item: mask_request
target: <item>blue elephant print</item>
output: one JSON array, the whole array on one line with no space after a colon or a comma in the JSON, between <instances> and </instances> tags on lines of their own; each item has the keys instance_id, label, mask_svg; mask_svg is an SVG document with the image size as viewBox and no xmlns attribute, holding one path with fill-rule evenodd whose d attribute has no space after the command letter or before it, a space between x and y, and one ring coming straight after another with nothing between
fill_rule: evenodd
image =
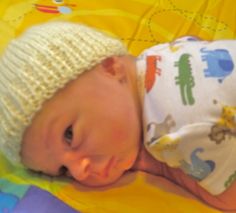
<instances>
[{"instance_id":1,"label":"blue elephant print","mask_svg":"<svg viewBox=\"0 0 236 213\"><path fill-rule=\"evenodd\" d=\"M214 77L219 79L217 80L221 83L222 83L225 77L231 74L234 68L234 64L230 55L228 51L225 49L206 50L206 48L201 48L202 58L202 60L207 62L207 69L204 69L205 78L206 77Z\"/></svg>"},{"instance_id":2,"label":"blue elephant print","mask_svg":"<svg viewBox=\"0 0 236 213\"><path fill-rule=\"evenodd\" d=\"M191 162L190 164L184 160L183 159L180 163L183 170L183 171L199 181L204 179L206 177L214 170L215 166L215 162L208 160L205 161L201 159L197 156L197 152L198 153L204 152L203 148L196 148L191 154L190 159L191 157Z\"/></svg>"}]
</instances>

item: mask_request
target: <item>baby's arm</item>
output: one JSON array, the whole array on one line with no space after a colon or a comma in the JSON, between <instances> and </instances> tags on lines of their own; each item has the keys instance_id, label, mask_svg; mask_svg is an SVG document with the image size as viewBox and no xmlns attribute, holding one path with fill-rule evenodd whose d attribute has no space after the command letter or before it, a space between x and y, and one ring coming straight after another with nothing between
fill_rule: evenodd
<instances>
[{"instance_id":1,"label":"baby's arm","mask_svg":"<svg viewBox=\"0 0 236 213\"><path fill-rule=\"evenodd\" d=\"M212 195L202 188L197 182L197 181L192 178L183 172L181 169L171 168L164 163L160 162L155 159L143 148L140 152L139 158L137 160L134 166L134 169L140 170L156 175L162 176L166 178L184 188L209 205L213 207L221 210L228 211L236 210L236 182L227 190L221 194L216 196Z\"/></svg>"}]
</instances>

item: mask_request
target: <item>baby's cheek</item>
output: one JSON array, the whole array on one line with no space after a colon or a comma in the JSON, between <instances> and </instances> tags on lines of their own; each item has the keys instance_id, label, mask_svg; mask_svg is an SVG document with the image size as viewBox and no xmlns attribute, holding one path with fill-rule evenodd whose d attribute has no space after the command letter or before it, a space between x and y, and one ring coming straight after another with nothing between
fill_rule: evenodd
<instances>
[{"instance_id":1,"label":"baby's cheek","mask_svg":"<svg viewBox=\"0 0 236 213\"><path fill-rule=\"evenodd\" d=\"M122 129L117 129L113 131L112 136L113 138L121 142L121 143L126 140L127 140L128 136L128 132L126 130Z\"/></svg>"}]
</instances>

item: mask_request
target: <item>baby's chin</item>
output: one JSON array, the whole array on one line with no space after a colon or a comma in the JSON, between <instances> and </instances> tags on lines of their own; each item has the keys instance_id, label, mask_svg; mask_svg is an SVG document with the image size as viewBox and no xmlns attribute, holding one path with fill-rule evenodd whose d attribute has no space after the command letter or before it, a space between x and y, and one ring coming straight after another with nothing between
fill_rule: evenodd
<instances>
[{"instance_id":1,"label":"baby's chin","mask_svg":"<svg viewBox=\"0 0 236 213\"><path fill-rule=\"evenodd\" d=\"M120 178L123 174L123 171L122 173L109 176L110 177L90 177L87 179L79 182L82 184L82 185L90 187L103 187L111 185L119 180Z\"/></svg>"}]
</instances>

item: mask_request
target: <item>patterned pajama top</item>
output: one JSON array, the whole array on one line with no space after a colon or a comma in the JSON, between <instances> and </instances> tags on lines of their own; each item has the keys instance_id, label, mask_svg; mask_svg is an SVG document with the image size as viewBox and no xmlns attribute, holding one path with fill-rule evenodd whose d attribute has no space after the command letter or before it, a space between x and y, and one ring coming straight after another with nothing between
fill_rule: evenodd
<instances>
[{"instance_id":1,"label":"patterned pajama top","mask_svg":"<svg viewBox=\"0 0 236 213\"><path fill-rule=\"evenodd\" d=\"M154 46L144 51L137 59L138 76L143 76L143 101L144 141L146 149L158 160L166 163L169 167L180 168L187 174L198 181L201 186L209 192L214 195L220 194L234 182L236 178L236 63L236 40L201 41L194 37L183 37L172 42Z\"/></svg>"}]
</instances>

